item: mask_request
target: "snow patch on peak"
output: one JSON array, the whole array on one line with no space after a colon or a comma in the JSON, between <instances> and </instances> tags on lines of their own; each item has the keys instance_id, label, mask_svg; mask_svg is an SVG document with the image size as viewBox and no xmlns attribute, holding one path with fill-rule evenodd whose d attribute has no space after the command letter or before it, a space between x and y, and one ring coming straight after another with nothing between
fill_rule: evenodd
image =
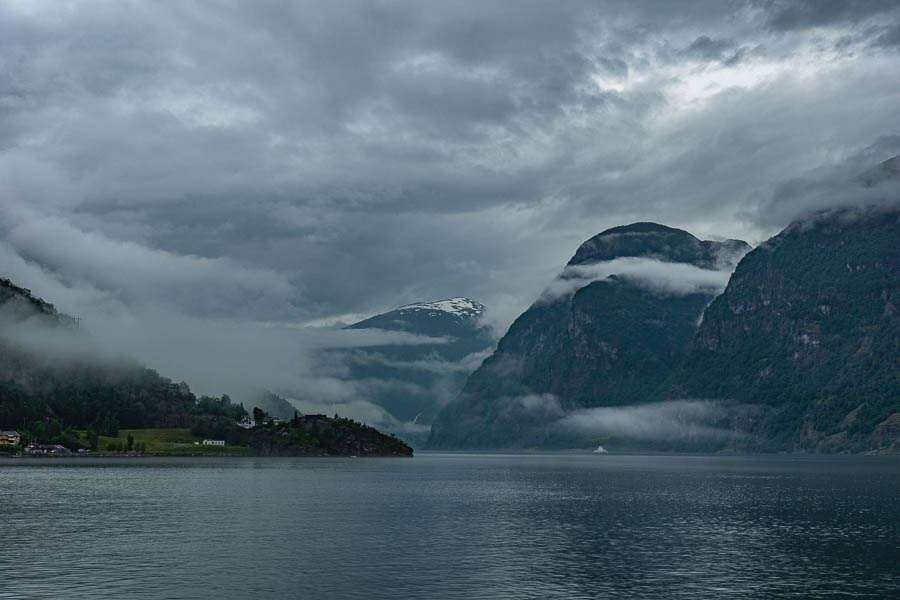
<instances>
[{"instance_id":1,"label":"snow patch on peak","mask_svg":"<svg viewBox=\"0 0 900 600\"><path fill-rule=\"evenodd\" d=\"M461 297L456 297L450 299L405 305L395 309L399 312L406 311L438 311L451 314L463 318L475 318L479 317L483 314L485 309L484 305L467 298Z\"/></svg>"}]
</instances>

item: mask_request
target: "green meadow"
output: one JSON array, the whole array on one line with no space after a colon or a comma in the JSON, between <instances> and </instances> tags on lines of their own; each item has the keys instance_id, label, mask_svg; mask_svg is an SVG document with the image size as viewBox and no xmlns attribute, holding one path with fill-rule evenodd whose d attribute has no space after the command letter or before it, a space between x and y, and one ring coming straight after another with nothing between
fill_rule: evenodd
<instances>
[{"instance_id":1,"label":"green meadow","mask_svg":"<svg viewBox=\"0 0 900 600\"><path fill-rule=\"evenodd\" d=\"M109 449L110 445L126 447L129 434L134 438L134 452L153 454L165 453L170 454L235 454L246 455L253 454L253 450L245 446L206 446L202 445L203 438L191 434L190 429L120 429L118 437L100 436L96 453L114 453L119 451ZM85 446L90 445L85 431L81 431L81 437ZM128 453L125 449L122 453Z\"/></svg>"}]
</instances>

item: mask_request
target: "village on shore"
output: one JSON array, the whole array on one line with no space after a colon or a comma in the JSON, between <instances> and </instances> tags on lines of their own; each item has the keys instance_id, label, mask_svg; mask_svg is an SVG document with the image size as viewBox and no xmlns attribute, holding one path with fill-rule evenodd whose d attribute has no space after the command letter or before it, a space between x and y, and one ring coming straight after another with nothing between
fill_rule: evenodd
<instances>
[{"instance_id":1,"label":"village on shore","mask_svg":"<svg viewBox=\"0 0 900 600\"><path fill-rule=\"evenodd\" d=\"M385 435L366 425L337 415L330 417L321 414L303 415L297 414L289 421L260 412L252 419L246 416L222 429L222 438L202 437L191 429L121 429L116 436L101 437L90 440L87 431L81 434L82 444L68 446L36 440L25 440L18 431L0 431L0 456L17 457L86 457L163 456L412 456L412 448L394 436Z\"/></svg>"}]
</instances>

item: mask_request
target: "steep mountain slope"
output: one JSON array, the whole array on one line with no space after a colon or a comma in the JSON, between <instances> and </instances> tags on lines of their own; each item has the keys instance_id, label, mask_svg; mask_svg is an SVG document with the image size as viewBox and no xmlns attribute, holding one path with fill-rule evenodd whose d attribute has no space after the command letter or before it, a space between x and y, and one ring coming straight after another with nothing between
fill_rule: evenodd
<instances>
[{"instance_id":1,"label":"steep mountain slope","mask_svg":"<svg viewBox=\"0 0 900 600\"><path fill-rule=\"evenodd\" d=\"M0 283L0 427L26 430L38 440L78 444L77 435L74 439L64 436L66 429L97 427L102 429L188 427L201 414L228 414L232 421L244 413L243 407L231 405L230 401L208 398L198 402L185 383L176 385L156 372L131 361L99 357L91 352L90 338L78 328L74 319L57 311L53 305L33 296L30 291L3 279Z\"/></svg>"},{"instance_id":2,"label":"steep mountain slope","mask_svg":"<svg viewBox=\"0 0 900 600\"><path fill-rule=\"evenodd\" d=\"M17 286L8 279L0 277L0 325L7 327L12 324L29 320L39 321L43 324L71 326L75 326L76 322L72 317L58 312L53 305L32 295L31 290Z\"/></svg>"},{"instance_id":3,"label":"steep mountain slope","mask_svg":"<svg viewBox=\"0 0 900 600\"><path fill-rule=\"evenodd\" d=\"M341 361L350 366L350 376L366 390L368 399L386 409L398 422L396 433L415 446L424 443L431 423L443 403L457 394L474 368L473 359L492 347L493 341L489 330L481 321L485 308L482 304L466 298L457 297L445 300L410 304L351 325L347 329L377 329L407 333L435 340L422 343L396 344L363 347L341 352Z\"/></svg>"},{"instance_id":4,"label":"steep mountain slope","mask_svg":"<svg viewBox=\"0 0 900 600\"><path fill-rule=\"evenodd\" d=\"M675 376L669 390L670 397L728 399L771 407L766 416L750 429L782 449L841 450L900 449L900 285L900 209L835 209L794 224L745 256L736 269L724 293L709 306L680 373Z\"/></svg>"},{"instance_id":5,"label":"steep mountain slope","mask_svg":"<svg viewBox=\"0 0 900 600\"><path fill-rule=\"evenodd\" d=\"M687 232L651 223L637 223L610 229L584 242L547 292L514 322L493 355L470 377L459 397L442 411L432 428L428 446L435 448L507 448L553 444L547 423L575 409L630 404L644 400L678 368L705 306L720 291L735 261L750 248L741 241L712 242L699 240Z\"/></svg>"}]
</instances>

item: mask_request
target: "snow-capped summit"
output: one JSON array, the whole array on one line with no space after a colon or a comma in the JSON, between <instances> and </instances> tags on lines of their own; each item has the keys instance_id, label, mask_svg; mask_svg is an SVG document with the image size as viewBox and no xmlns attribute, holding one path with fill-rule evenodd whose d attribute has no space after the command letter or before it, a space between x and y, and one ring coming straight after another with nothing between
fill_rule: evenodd
<instances>
[{"instance_id":1,"label":"snow-capped summit","mask_svg":"<svg viewBox=\"0 0 900 600\"><path fill-rule=\"evenodd\" d=\"M480 303L465 297L455 297L449 299L408 304L382 314L374 316L349 326L353 329L377 328L395 331L401 331L428 336L448 336L460 338L482 337L483 324L480 322L486 307Z\"/></svg>"},{"instance_id":2,"label":"snow-capped summit","mask_svg":"<svg viewBox=\"0 0 900 600\"><path fill-rule=\"evenodd\" d=\"M475 318L479 317L483 314L485 309L484 305L470 299L463 297L457 297L448 299L436 301L410 304L399 307L395 312L403 314L408 311L445 312L463 318ZM437 316L435 313L430 316Z\"/></svg>"}]
</instances>

